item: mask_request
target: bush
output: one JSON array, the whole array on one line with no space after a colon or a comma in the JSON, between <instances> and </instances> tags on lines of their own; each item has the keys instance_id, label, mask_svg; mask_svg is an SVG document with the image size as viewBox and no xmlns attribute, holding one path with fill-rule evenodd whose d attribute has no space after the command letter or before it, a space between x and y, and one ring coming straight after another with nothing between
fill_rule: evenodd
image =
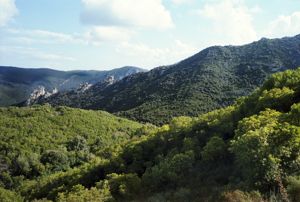
<instances>
[{"instance_id":1,"label":"bush","mask_svg":"<svg viewBox=\"0 0 300 202\"><path fill-rule=\"evenodd\" d=\"M113 173L108 176L108 181L111 193L112 193L112 195L121 200L122 199L129 199L133 197L135 195L139 193L141 186L141 179L135 174L130 174L132 173L126 174L119 174Z\"/></svg>"},{"instance_id":2,"label":"bush","mask_svg":"<svg viewBox=\"0 0 300 202\"><path fill-rule=\"evenodd\" d=\"M84 137L80 136L76 135L78 136L76 136L67 143L67 147L68 151L88 151L88 145L86 139Z\"/></svg>"},{"instance_id":3,"label":"bush","mask_svg":"<svg viewBox=\"0 0 300 202\"><path fill-rule=\"evenodd\" d=\"M223 193L221 197L221 201L224 202L262 202L264 201L261 196L258 192L253 192L249 193L238 190L234 190L236 191L231 191Z\"/></svg>"},{"instance_id":4,"label":"bush","mask_svg":"<svg viewBox=\"0 0 300 202\"><path fill-rule=\"evenodd\" d=\"M300 201L300 177L289 177L288 180L287 192L288 192L290 200L293 202L297 202Z\"/></svg>"},{"instance_id":5,"label":"bush","mask_svg":"<svg viewBox=\"0 0 300 202\"><path fill-rule=\"evenodd\" d=\"M69 163L67 155L62 151L53 150L49 150L44 153L43 153L41 158L41 162L47 166L50 170L55 171L59 171L66 170L68 167L69 169Z\"/></svg>"},{"instance_id":6,"label":"bush","mask_svg":"<svg viewBox=\"0 0 300 202\"><path fill-rule=\"evenodd\" d=\"M222 138L215 136L209 140L201 153L203 160L208 161L214 161L218 159L222 159L224 156L226 152L226 145Z\"/></svg>"},{"instance_id":7,"label":"bush","mask_svg":"<svg viewBox=\"0 0 300 202\"><path fill-rule=\"evenodd\" d=\"M113 202L114 200L110 194L109 192L105 192L104 190L98 190L97 188L93 187L91 189L87 189L81 185L77 185L73 187L73 189L68 193L61 193L58 195L57 202Z\"/></svg>"},{"instance_id":8,"label":"bush","mask_svg":"<svg viewBox=\"0 0 300 202\"><path fill-rule=\"evenodd\" d=\"M7 190L0 187L0 201L3 202L22 202L23 200L23 198L19 195L16 193L12 191Z\"/></svg>"}]
</instances>

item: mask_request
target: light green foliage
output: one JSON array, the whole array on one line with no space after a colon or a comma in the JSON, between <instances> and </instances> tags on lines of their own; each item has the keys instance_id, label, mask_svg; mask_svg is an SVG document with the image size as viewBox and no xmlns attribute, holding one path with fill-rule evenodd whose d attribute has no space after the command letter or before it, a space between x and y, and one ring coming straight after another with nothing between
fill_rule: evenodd
<instances>
[{"instance_id":1,"label":"light green foliage","mask_svg":"<svg viewBox=\"0 0 300 202\"><path fill-rule=\"evenodd\" d=\"M295 125L300 126L300 103L298 103L293 105L292 104L291 109L288 115L288 120Z\"/></svg>"},{"instance_id":2,"label":"light green foliage","mask_svg":"<svg viewBox=\"0 0 300 202\"><path fill-rule=\"evenodd\" d=\"M271 89L282 88L284 87L292 89L299 88L300 76L300 72L298 68L296 71L292 70L287 70L283 72L273 74L264 84L263 83L262 90L268 89L267 90Z\"/></svg>"},{"instance_id":3,"label":"light green foliage","mask_svg":"<svg viewBox=\"0 0 300 202\"><path fill-rule=\"evenodd\" d=\"M172 119L169 125L171 130L175 130L173 131L180 130L184 130L189 128L192 124L193 119L191 117L181 116L182 117L177 117Z\"/></svg>"},{"instance_id":4,"label":"light green foliage","mask_svg":"<svg viewBox=\"0 0 300 202\"><path fill-rule=\"evenodd\" d=\"M278 124L278 119L281 114L281 113L274 110L267 109L267 110L262 112L258 115L253 115L253 116L242 119L239 123L236 132L236 138L245 134L249 131L249 132L254 131L261 128L262 127L267 127L272 128Z\"/></svg>"},{"instance_id":5,"label":"light green foliage","mask_svg":"<svg viewBox=\"0 0 300 202\"><path fill-rule=\"evenodd\" d=\"M288 107L292 104L294 100L293 99L295 91L287 87L283 87L282 89L278 88L274 88L270 90L264 90L259 98L258 103L259 101L258 108L258 109L271 108L273 108L279 105L283 107L281 108L284 110L288 110ZM276 99L276 101L274 104L274 99Z\"/></svg>"},{"instance_id":6,"label":"light green foliage","mask_svg":"<svg viewBox=\"0 0 300 202\"><path fill-rule=\"evenodd\" d=\"M227 192L223 193L221 198L220 201L223 202L262 202L264 201L260 194L257 192L253 192L249 193L238 190L233 190L235 191Z\"/></svg>"},{"instance_id":7,"label":"light green foliage","mask_svg":"<svg viewBox=\"0 0 300 202\"><path fill-rule=\"evenodd\" d=\"M64 193L60 193L56 201L59 202L113 202L114 200L111 195L109 190L103 188L100 190L94 187L93 187L90 189L86 189L84 186L80 185L75 185L70 192L66 194Z\"/></svg>"},{"instance_id":8,"label":"light green foliage","mask_svg":"<svg viewBox=\"0 0 300 202\"><path fill-rule=\"evenodd\" d=\"M245 177L252 183L254 183L258 186L266 186L265 182L269 185L273 183L275 184L282 175L291 174L300 164L300 128L286 123L281 123L281 114L273 110L268 110L256 115L245 119L240 122L236 133L236 137L232 142L232 146L231 148L236 157L236 161Z\"/></svg>"},{"instance_id":9,"label":"light green foliage","mask_svg":"<svg viewBox=\"0 0 300 202\"><path fill-rule=\"evenodd\" d=\"M17 178L22 176L26 179L32 179L39 176L53 173L59 171L64 171L89 161L103 150L108 151L115 145L120 145L132 138L138 129L143 126L139 123L116 117L108 113L100 111L89 111L64 107L54 107L46 106L39 106L20 108L13 107L5 108L0 108L0 184L8 188L18 186L20 181ZM94 150L89 150L91 146Z\"/></svg>"},{"instance_id":10,"label":"light green foliage","mask_svg":"<svg viewBox=\"0 0 300 202\"><path fill-rule=\"evenodd\" d=\"M0 201L3 202L23 202L23 198L18 194L12 191L4 189L0 187Z\"/></svg>"}]
</instances>

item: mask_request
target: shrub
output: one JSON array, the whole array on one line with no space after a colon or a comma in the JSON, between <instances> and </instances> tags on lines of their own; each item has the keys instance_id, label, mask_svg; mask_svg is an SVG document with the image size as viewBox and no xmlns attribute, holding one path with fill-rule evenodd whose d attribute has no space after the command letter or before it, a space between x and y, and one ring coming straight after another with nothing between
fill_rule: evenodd
<instances>
[{"instance_id":1,"label":"shrub","mask_svg":"<svg viewBox=\"0 0 300 202\"><path fill-rule=\"evenodd\" d=\"M260 193L256 192L253 192L249 193L238 190L234 190L236 191L231 191L223 193L221 197L221 201L224 202L262 202L264 201L261 196Z\"/></svg>"},{"instance_id":2,"label":"shrub","mask_svg":"<svg viewBox=\"0 0 300 202\"><path fill-rule=\"evenodd\" d=\"M296 202L300 201L300 178L298 177L289 177L288 180L288 184L287 189L289 196L289 197L292 202Z\"/></svg>"}]
</instances>

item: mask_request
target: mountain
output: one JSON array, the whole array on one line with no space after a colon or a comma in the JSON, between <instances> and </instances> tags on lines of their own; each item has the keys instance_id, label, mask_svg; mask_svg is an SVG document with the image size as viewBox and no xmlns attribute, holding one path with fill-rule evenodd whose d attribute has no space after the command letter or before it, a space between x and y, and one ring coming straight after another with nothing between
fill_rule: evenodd
<instances>
[{"instance_id":1,"label":"mountain","mask_svg":"<svg viewBox=\"0 0 300 202\"><path fill-rule=\"evenodd\" d=\"M115 80L119 80L126 76L139 72L144 71L143 69L135 67L124 67L107 71L60 71L49 69L35 69L23 68L0 66L0 106L6 106L18 103L25 100L29 98L31 93L35 90L40 90L40 92L42 87L46 91L51 91L56 88L59 91L63 91L80 88L80 84L88 83L93 84L102 81L112 76Z\"/></svg>"},{"instance_id":2,"label":"mountain","mask_svg":"<svg viewBox=\"0 0 300 202\"><path fill-rule=\"evenodd\" d=\"M300 65L300 35L293 37L287 37L279 39L268 39L264 38L253 43L241 46L216 46L210 47L174 65L159 67L147 72L135 74L127 77L113 84L103 88L102 84L94 86L82 93L67 92L56 94L40 101L39 103L49 103L52 105L66 105L72 107L78 107L86 109L101 109L127 117L134 120L145 122L149 122L159 125L167 122L174 116L186 115L193 116L232 104L236 98L247 95L262 84L265 79L272 73L296 67Z\"/></svg>"},{"instance_id":3,"label":"mountain","mask_svg":"<svg viewBox=\"0 0 300 202\"><path fill-rule=\"evenodd\" d=\"M194 117L179 117L172 119L170 123L159 127L144 127L139 131L139 135L127 142L104 152L100 158L67 170L38 176L29 180L25 180L16 173L14 176L4 175L0 178L4 183L3 192L7 200L13 198L19 202L23 196L25 201L50 200L61 202L66 201L147 201L211 201L230 202L239 201L260 202L283 201L298 202L300 198L300 171L300 68L274 74L267 79L262 86L249 96L238 99L234 105ZM48 122L61 116L61 108L52 109L47 106L44 108L12 108L1 110L5 118L8 113L8 119L17 119L28 120L27 124L31 124L28 114L43 111L51 111L45 114ZM75 121L88 128L82 122L82 115L95 112L66 108L62 108L66 116L71 111L79 114L71 118L76 129ZM35 145L35 140L28 131L28 135L20 136L26 140L26 145ZM11 122L5 122L0 126L13 131L17 127ZM9 137L21 142L14 134ZM24 161L20 161L19 165L26 168ZM23 130L27 130L31 127L25 126ZM88 123L91 119L84 120ZM106 122L101 125L105 127ZM14 187L10 189L7 185ZM59 137L60 133L55 133Z\"/></svg>"}]
</instances>

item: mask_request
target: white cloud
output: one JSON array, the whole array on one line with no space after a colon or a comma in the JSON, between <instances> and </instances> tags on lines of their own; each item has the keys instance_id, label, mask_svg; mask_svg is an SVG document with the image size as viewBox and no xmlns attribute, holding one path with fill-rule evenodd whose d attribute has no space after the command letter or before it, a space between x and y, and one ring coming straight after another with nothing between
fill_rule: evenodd
<instances>
[{"instance_id":1,"label":"white cloud","mask_svg":"<svg viewBox=\"0 0 300 202\"><path fill-rule=\"evenodd\" d=\"M8 30L3 30L1 34L3 33L3 37L6 37L6 40L17 43L22 44L32 45L33 44L57 44L76 43L83 43L82 39L78 36L74 34L68 34L56 32L46 31L48 30L44 30L16 29L6 29Z\"/></svg>"},{"instance_id":2,"label":"white cloud","mask_svg":"<svg viewBox=\"0 0 300 202\"><path fill-rule=\"evenodd\" d=\"M259 7L250 8L246 6L242 0L223 0L219 1L215 1L205 4L203 8L197 11L199 15L206 18L210 20L212 26L210 32L213 39L214 35L223 44L232 44L237 45L245 43L250 42L257 39L257 35L252 22L254 13L259 12Z\"/></svg>"},{"instance_id":3,"label":"white cloud","mask_svg":"<svg viewBox=\"0 0 300 202\"><path fill-rule=\"evenodd\" d=\"M173 27L173 22L171 16L169 12L162 3L162 0L81 0L84 6L84 10L81 16L82 23L88 24L106 26L134 26L139 27L161 29L165 29Z\"/></svg>"},{"instance_id":4,"label":"white cloud","mask_svg":"<svg viewBox=\"0 0 300 202\"><path fill-rule=\"evenodd\" d=\"M145 44L141 43L136 43L124 42L120 44L116 50L117 52L121 54L125 54L125 56L132 57L134 61L138 61L140 63L144 66L146 63L148 67L152 68L156 66L165 65L163 64L168 65L181 60L192 55L193 54L197 51L197 48L189 44L187 44L181 41L176 39L173 44L173 45L167 48L159 48L151 47Z\"/></svg>"},{"instance_id":5,"label":"white cloud","mask_svg":"<svg viewBox=\"0 0 300 202\"><path fill-rule=\"evenodd\" d=\"M76 61L76 59L74 57L66 56L58 54L51 53L35 52L34 53L30 53L30 55L31 57L43 60L56 61L54 60L69 61Z\"/></svg>"},{"instance_id":6,"label":"white cloud","mask_svg":"<svg viewBox=\"0 0 300 202\"><path fill-rule=\"evenodd\" d=\"M188 4L186 3L191 3L195 0L171 0L172 2L173 3L177 5Z\"/></svg>"},{"instance_id":7,"label":"white cloud","mask_svg":"<svg viewBox=\"0 0 300 202\"><path fill-rule=\"evenodd\" d=\"M110 27L98 26L94 26L85 33L83 34L83 38L89 43L94 45L98 45L102 43L103 42L115 42L128 41L134 33L134 32L124 28L116 27Z\"/></svg>"},{"instance_id":8,"label":"white cloud","mask_svg":"<svg viewBox=\"0 0 300 202\"><path fill-rule=\"evenodd\" d=\"M2 38L5 38L5 41L10 42L16 44L30 45L37 44L57 44L61 45L70 44L93 45L98 46L105 42L120 42L127 41L136 33L125 28L115 27L92 26L88 28L85 32L78 34L79 33L72 34L68 34L56 32L53 32L45 30L38 30L16 29L10 29L2 30Z\"/></svg>"},{"instance_id":9,"label":"white cloud","mask_svg":"<svg viewBox=\"0 0 300 202\"><path fill-rule=\"evenodd\" d=\"M32 59L41 61L54 62L74 61L76 61L76 58L64 55L65 54L56 54L42 51L42 50L36 48L32 48L20 46L7 46L1 45L0 47L0 51L1 55L13 55L15 58L20 59Z\"/></svg>"},{"instance_id":10,"label":"white cloud","mask_svg":"<svg viewBox=\"0 0 300 202\"><path fill-rule=\"evenodd\" d=\"M18 11L15 4L15 0L0 0L0 27L6 25L18 12Z\"/></svg>"},{"instance_id":11,"label":"white cloud","mask_svg":"<svg viewBox=\"0 0 300 202\"><path fill-rule=\"evenodd\" d=\"M282 15L277 18L270 23L266 31L265 35L269 37L274 37L291 36L295 35L300 34L300 11L296 12L295 12L290 15Z\"/></svg>"},{"instance_id":12,"label":"white cloud","mask_svg":"<svg viewBox=\"0 0 300 202\"><path fill-rule=\"evenodd\" d=\"M173 52L174 57L178 58L177 59L177 60L181 60L194 54L198 51L199 51L199 49L189 44L185 43L180 40L176 39L178 40L175 40L175 45L171 51Z\"/></svg>"},{"instance_id":13,"label":"white cloud","mask_svg":"<svg viewBox=\"0 0 300 202\"><path fill-rule=\"evenodd\" d=\"M54 32L43 30L29 30L31 31L27 31L26 33L28 36L40 38L45 38L49 40L55 40L55 41L63 43L66 42L74 41L74 37L72 35L61 33Z\"/></svg>"}]
</instances>

